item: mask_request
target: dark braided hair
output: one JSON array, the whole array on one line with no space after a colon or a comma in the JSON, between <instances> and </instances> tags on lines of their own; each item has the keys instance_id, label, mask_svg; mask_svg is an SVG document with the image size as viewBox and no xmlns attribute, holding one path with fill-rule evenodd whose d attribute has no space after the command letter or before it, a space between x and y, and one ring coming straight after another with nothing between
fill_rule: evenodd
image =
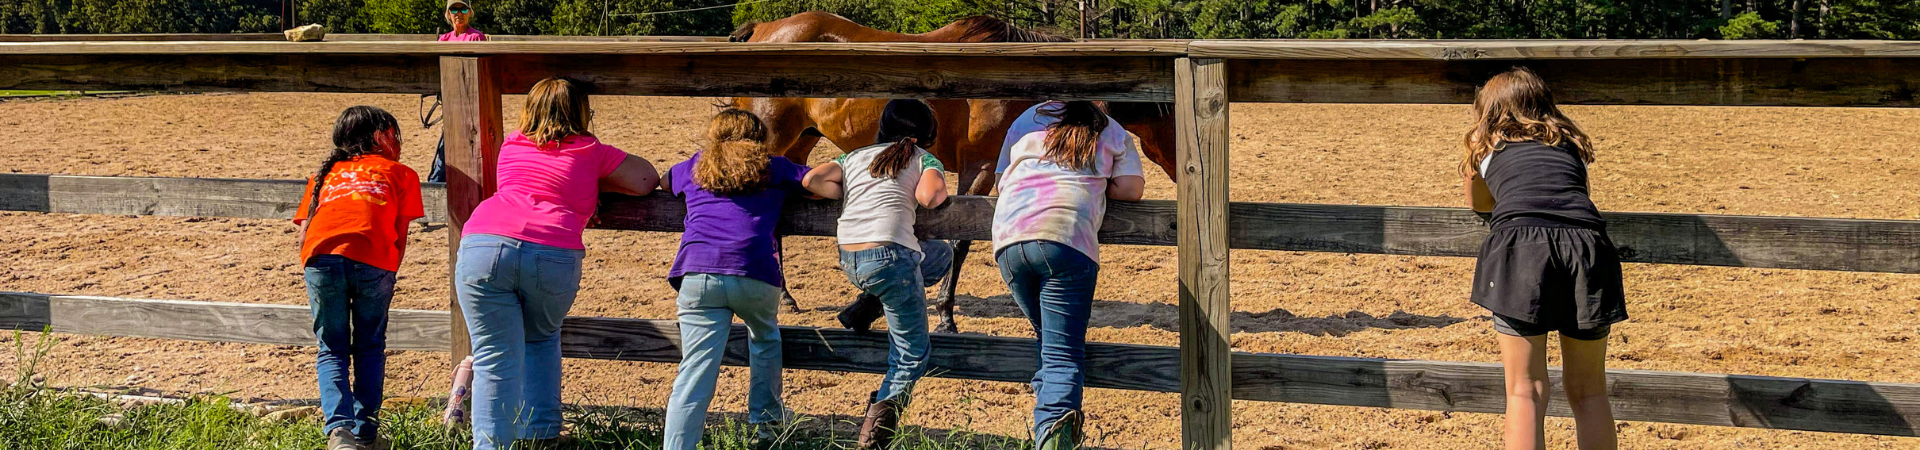
<instances>
[{"instance_id":1,"label":"dark braided hair","mask_svg":"<svg viewBox=\"0 0 1920 450\"><path fill-rule=\"evenodd\" d=\"M898 99L887 103L881 116L877 143L893 143L874 158L868 169L869 175L876 178L894 178L916 154L916 149L932 146L937 135L937 121L931 108L922 100Z\"/></svg>"},{"instance_id":2,"label":"dark braided hair","mask_svg":"<svg viewBox=\"0 0 1920 450\"><path fill-rule=\"evenodd\" d=\"M313 185L309 208L307 212L307 220L311 221L316 213L327 178L335 164L360 156L381 153L377 139L380 133L390 130L397 130L399 126L396 118L386 111L377 107L363 105L350 107L343 112L337 120L332 133L333 149L319 167L313 179Z\"/></svg>"}]
</instances>

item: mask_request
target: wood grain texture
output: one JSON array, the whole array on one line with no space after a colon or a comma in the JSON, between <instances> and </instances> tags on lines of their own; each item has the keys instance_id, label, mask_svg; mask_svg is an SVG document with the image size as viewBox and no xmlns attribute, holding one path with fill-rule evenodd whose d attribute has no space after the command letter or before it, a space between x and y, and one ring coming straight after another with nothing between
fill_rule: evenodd
<instances>
[{"instance_id":1,"label":"wood grain texture","mask_svg":"<svg viewBox=\"0 0 1920 450\"><path fill-rule=\"evenodd\" d=\"M1906 436L1920 435L1920 384L1887 383L1700 373L1617 370L1609 371L1612 400L1618 420ZM1234 352L1232 398L1244 400L1500 414L1504 406L1501 366L1489 363L1376 359ZM0 327L38 331L46 322L62 333L313 346L307 309L302 306L108 298L0 292ZM680 359L676 321L570 316L562 328L562 350L566 357L673 363ZM930 377L1026 383L1037 368L1033 339L961 334L933 334ZM885 373L887 335L802 327L782 327L785 366L790 369ZM1090 343L1087 350L1089 387L1167 392L1180 390L1181 356L1175 347ZM444 351L449 347L448 313L440 311L394 310L390 319L389 349ZM744 366L746 352L744 327L734 328L723 363ZM1568 417L1565 398L1558 398L1547 414ZM52 303L51 311L13 306L35 302ZM1552 384L1559 384L1559 371L1551 371Z\"/></svg>"},{"instance_id":2,"label":"wood grain texture","mask_svg":"<svg viewBox=\"0 0 1920 450\"><path fill-rule=\"evenodd\" d=\"M50 296L45 294L0 291L0 330L42 331L47 329L52 323L50 304Z\"/></svg>"},{"instance_id":3,"label":"wood grain texture","mask_svg":"<svg viewBox=\"0 0 1920 450\"><path fill-rule=\"evenodd\" d=\"M607 42L539 39L527 41L508 40L481 42L342 41L338 42L127 42L56 42L0 43L0 54L144 54L167 55L242 54L374 54L447 56L451 55L568 54L633 55L702 54L809 55L816 56L907 55L942 55L964 57L1028 56L1178 56L1186 51L1186 42L1161 40L1027 43L836 43L810 42L784 43L684 42Z\"/></svg>"},{"instance_id":4,"label":"wood grain texture","mask_svg":"<svg viewBox=\"0 0 1920 450\"><path fill-rule=\"evenodd\" d=\"M1609 221L1609 232L1626 262L1920 274L1920 221L1615 212L1602 214ZM1464 208L1449 208L1230 202L1227 244L1236 249L1469 257L1475 255L1488 230L1479 218ZM0 173L0 210L89 214L201 215L287 219L298 201L299 183L289 180L254 180L70 176ZM1139 202L1110 202L1100 233L1104 244L1177 246L1175 201L1151 200ZM685 204L668 195L658 193L645 197L603 194L599 228L667 232L681 232ZM956 196L943 209L919 211L916 232L923 238L989 240L993 197ZM790 203L779 229L784 235L833 236L839 211L838 202L798 200ZM438 184L425 184L423 192L431 222L445 222L444 194Z\"/></svg>"},{"instance_id":5,"label":"wood grain texture","mask_svg":"<svg viewBox=\"0 0 1920 450\"><path fill-rule=\"evenodd\" d=\"M459 361L471 354L470 336L458 300L459 287L455 284L463 226L479 204L493 193L497 185L495 169L503 137L501 101L501 66L491 57L441 57L442 97L445 103L445 156L447 233L449 257L447 281L450 285L448 303L452 360Z\"/></svg>"},{"instance_id":6,"label":"wood grain texture","mask_svg":"<svg viewBox=\"0 0 1920 450\"><path fill-rule=\"evenodd\" d=\"M379 93L433 93L439 91L436 58L430 56L399 54L338 55L333 54L204 54L189 56L161 54L0 54L0 90L41 90L224 91ZM12 44L17 45L55 45L51 44Z\"/></svg>"},{"instance_id":7,"label":"wood grain texture","mask_svg":"<svg viewBox=\"0 0 1920 450\"><path fill-rule=\"evenodd\" d=\"M1221 60L1179 58L1175 64L1177 158L1179 201L1176 206L1180 340L1183 449L1227 450L1232 448L1230 316L1231 312L1228 187L1229 125L1225 62Z\"/></svg>"},{"instance_id":8,"label":"wood grain texture","mask_svg":"<svg viewBox=\"0 0 1920 450\"><path fill-rule=\"evenodd\" d=\"M1257 59L1361 60L1570 59L1621 59L1644 58L1682 59L1719 58L1825 58L1848 57L1920 57L1920 41L1845 40L1800 41L1768 40L1452 40L1197 40L1189 42L1187 55L1194 58Z\"/></svg>"},{"instance_id":9,"label":"wood grain texture","mask_svg":"<svg viewBox=\"0 0 1920 450\"><path fill-rule=\"evenodd\" d=\"M59 42L177 41L244 42L285 42L285 36L280 33L182 33L178 34L40 34L20 35L0 34L0 43ZM579 42L727 42L728 38L724 36L551 36L529 35L487 35L490 41ZM429 34L386 34L330 33L325 36L324 42L433 42L438 40L439 35Z\"/></svg>"},{"instance_id":10,"label":"wood grain texture","mask_svg":"<svg viewBox=\"0 0 1920 450\"><path fill-rule=\"evenodd\" d=\"M1920 93L1920 58L1879 58L1753 59L1442 60L1229 60L1230 98L1238 102L1347 103L1470 103L1476 88L1494 74L1516 66L1530 67L1551 84L1559 104L1639 105L1792 106L1916 106L1916 93Z\"/></svg>"},{"instance_id":11,"label":"wood grain texture","mask_svg":"<svg viewBox=\"0 0 1920 450\"><path fill-rule=\"evenodd\" d=\"M657 55L610 55L585 58L575 55L504 55L507 93L523 93L537 80L550 76L564 76L591 82L597 94L677 96L849 97L900 98L974 98L1013 99L1049 98L1130 101L1171 101L1169 59L1154 57L1022 57L986 58L911 54L878 56L850 55L829 57L776 54L742 54L684 55L661 54Z\"/></svg>"}]
</instances>

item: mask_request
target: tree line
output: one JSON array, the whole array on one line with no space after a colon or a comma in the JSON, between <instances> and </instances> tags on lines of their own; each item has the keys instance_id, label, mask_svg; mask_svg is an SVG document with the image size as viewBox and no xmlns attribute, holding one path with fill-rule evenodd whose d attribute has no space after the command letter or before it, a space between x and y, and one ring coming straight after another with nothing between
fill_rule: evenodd
<instances>
[{"instance_id":1,"label":"tree line","mask_svg":"<svg viewBox=\"0 0 1920 450\"><path fill-rule=\"evenodd\" d=\"M876 28L904 32L926 32L968 15L990 15L1063 37L1179 39L1287 38L1512 39L1920 39L1920 1L1912 0L474 0L476 27L493 34L552 35L725 35L740 23L772 20L808 10L830 11ZM443 0L0 0L0 33L210 33L279 31L288 16L294 24L321 23L337 33L444 33L449 27L440 16Z\"/></svg>"}]
</instances>

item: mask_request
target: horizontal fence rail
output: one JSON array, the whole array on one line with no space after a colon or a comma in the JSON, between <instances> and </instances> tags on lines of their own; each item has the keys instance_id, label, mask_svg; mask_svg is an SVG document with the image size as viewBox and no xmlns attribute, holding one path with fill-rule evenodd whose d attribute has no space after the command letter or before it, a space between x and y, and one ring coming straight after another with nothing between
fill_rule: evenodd
<instances>
[{"instance_id":1,"label":"horizontal fence rail","mask_svg":"<svg viewBox=\"0 0 1920 450\"><path fill-rule=\"evenodd\" d=\"M1906 436L1920 432L1920 385L1798 378L1611 369L1607 375L1618 420ZM1499 364L1271 354L1237 352L1233 354L1233 398L1243 400L1484 413L1504 412L1503 371ZM64 333L282 345L315 345L306 306L131 299L0 292L0 328ZM567 317L561 333L563 355L573 358L673 363L680 361L679 332L675 321L595 317ZM929 375L937 377L1026 383L1038 366L1032 339L973 335L933 334ZM888 369L886 335L804 327L782 327L786 368L883 374ZM1175 347L1089 343L1087 381L1090 387L1177 393L1180 355ZM390 315L388 347L399 350L447 351L450 333L447 311L395 310ZM746 365L746 331L736 326L726 350L725 365ZM1557 416L1570 416L1563 396L1547 412ZM1560 372L1552 371L1557 386Z\"/></svg>"},{"instance_id":2,"label":"horizontal fence rail","mask_svg":"<svg viewBox=\"0 0 1920 450\"><path fill-rule=\"evenodd\" d=\"M1608 212L1609 233L1627 262L1920 274L1920 221ZM1229 205L1229 246L1239 249L1475 257L1488 229L1481 219L1466 209L1446 208L1236 202ZM265 218L290 218L304 186L293 180L202 179L0 174L0 210L62 213ZM1138 202L1111 202L1099 236L1104 244L1171 246L1175 244L1175 201L1150 200ZM685 212L683 203L665 194L637 197L607 194L599 214L600 228L645 231L680 232ZM991 240L992 197L956 196L942 209L920 211L917 231L923 238ZM788 235L833 236L840 204L829 201L792 202L781 222L781 232ZM438 184L423 185L429 222L444 222L444 193Z\"/></svg>"},{"instance_id":3,"label":"horizontal fence rail","mask_svg":"<svg viewBox=\"0 0 1920 450\"><path fill-rule=\"evenodd\" d=\"M139 36L94 42L0 40L0 89L437 93L439 56L492 56L503 69L502 93L517 93L544 76L568 76L593 81L601 94L628 95L1025 99L1039 98L1171 102L1172 59L1183 56L1226 59L1228 99L1240 102L1341 103L1466 103L1485 77L1514 66L1529 66L1553 82L1558 100L1567 104L1773 106L1919 106L1915 86L1920 86L1920 42L1894 41L1114 41L954 44L904 43L742 43L698 41L680 37L508 37L495 42L420 42L413 35L345 35L333 42L301 43L244 40L176 41Z\"/></svg>"}]
</instances>

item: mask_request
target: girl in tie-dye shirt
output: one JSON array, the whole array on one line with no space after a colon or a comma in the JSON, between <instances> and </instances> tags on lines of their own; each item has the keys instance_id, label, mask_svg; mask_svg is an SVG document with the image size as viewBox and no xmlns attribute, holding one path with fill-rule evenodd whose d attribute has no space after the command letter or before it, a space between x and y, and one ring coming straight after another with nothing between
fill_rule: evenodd
<instances>
[{"instance_id":1,"label":"girl in tie-dye shirt","mask_svg":"<svg viewBox=\"0 0 1920 450\"><path fill-rule=\"evenodd\" d=\"M1098 231L1109 199L1136 201L1142 197L1144 179L1135 139L1091 102L1045 102L1028 110L1011 125L997 166L999 199L993 222L995 257L1012 294L1040 338L1040 369L1032 382L1037 399L1034 415L1036 447L1042 450L1076 448L1082 435L1080 414L1085 364L1085 335L1098 273Z\"/></svg>"}]
</instances>

